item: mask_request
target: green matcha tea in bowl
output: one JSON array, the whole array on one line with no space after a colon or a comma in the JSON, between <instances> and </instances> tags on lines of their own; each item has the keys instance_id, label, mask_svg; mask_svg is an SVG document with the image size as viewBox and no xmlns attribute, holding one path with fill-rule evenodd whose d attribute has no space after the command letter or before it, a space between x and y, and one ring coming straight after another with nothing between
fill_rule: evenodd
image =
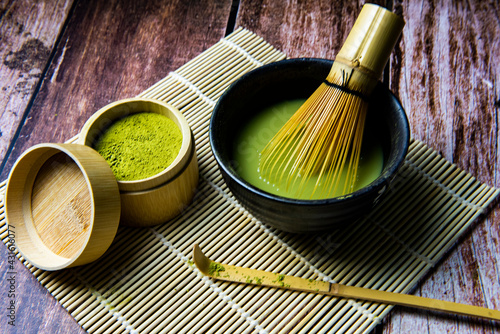
<instances>
[{"instance_id":1,"label":"green matcha tea in bowl","mask_svg":"<svg viewBox=\"0 0 500 334\"><path fill-rule=\"evenodd\" d=\"M117 181L120 192L121 208L121 224L136 227L156 225L165 222L181 213L193 198L198 181L198 167L192 133L183 115L174 107L161 101L142 98L133 98L114 102L98 110L85 124L81 131L78 143L91 147L99 153L109 164Z\"/></svg>"},{"instance_id":2,"label":"green matcha tea in bowl","mask_svg":"<svg viewBox=\"0 0 500 334\"><path fill-rule=\"evenodd\" d=\"M252 215L268 225L280 230L293 233L317 233L350 227L376 206L387 192L399 168L403 164L409 144L410 135L409 124L404 109L397 98L382 83L375 88L367 116L359 178L354 191L344 195L335 194L323 196L322 187L313 193L315 180L304 188L303 193L298 194L293 184L286 188L287 183L270 182L260 174L259 154L275 133L324 80L332 66L333 60L306 58L295 58L264 65L247 73L229 87L219 99L212 114L209 133L211 146L222 175L233 195Z\"/></svg>"}]
</instances>

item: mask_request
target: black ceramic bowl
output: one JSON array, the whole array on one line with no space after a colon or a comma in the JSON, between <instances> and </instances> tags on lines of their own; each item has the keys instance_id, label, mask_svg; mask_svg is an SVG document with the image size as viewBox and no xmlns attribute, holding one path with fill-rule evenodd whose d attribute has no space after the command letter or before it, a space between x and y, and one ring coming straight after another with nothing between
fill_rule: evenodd
<instances>
[{"instance_id":1,"label":"black ceramic bowl","mask_svg":"<svg viewBox=\"0 0 500 334\"><path fill-rule=\"evenodd\" d=\"M263 66L244 75L221 96L213 112L210 125L210 141L212 149L225 181L236 198L246 209L263 222L284 231L298 233L323 231L350 225L370 211L383 194L403 161L408 149L410 134L408 121L405 112L396 97L382 84L378 85L372 96L366 126L376 130L382 143L384 154L384 166L380 176L364 188L345 196L320 200L303 200L280 197L261 190L250 184L239 176L233 157L235 139L240 130L255 113L270 105L281 101L300 98L308 98L327 76L332 64L330 60L302 58L282 61Z\"/></svg>"}]
</instances>

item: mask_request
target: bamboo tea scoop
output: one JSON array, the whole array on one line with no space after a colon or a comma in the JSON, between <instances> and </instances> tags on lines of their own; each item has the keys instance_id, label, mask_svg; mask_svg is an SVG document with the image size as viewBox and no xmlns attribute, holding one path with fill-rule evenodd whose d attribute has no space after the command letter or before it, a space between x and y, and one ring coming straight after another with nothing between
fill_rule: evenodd
<instances>
[{"instance_id":1,"label":"bamboo tea scoop","mask_svg":"<svg viewBox=\"0 0 500 334\"><path fill-rule=\"evenodd\" d=\"M423 309L484 318L494 320L500 320L500 311L474 306L416 296L345 285L315 280L311 280L298 277L278 274L255 269L245 268L214 262L204 255L199 246L195 244L193 251L194 262L198 269L205 275L220 280L294 290L299 291L317 293L338 297L363 300L385 304L398 305Z\"/></svg>"}]
</instances>

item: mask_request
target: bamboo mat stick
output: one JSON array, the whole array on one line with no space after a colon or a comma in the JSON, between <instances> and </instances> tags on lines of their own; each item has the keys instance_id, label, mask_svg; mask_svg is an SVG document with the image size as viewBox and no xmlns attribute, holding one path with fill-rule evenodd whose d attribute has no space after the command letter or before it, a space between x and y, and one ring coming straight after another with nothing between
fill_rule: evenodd
<instances>
[{"instance_id":1,"label":"bamboo mat stick","mask_svg":"<svg viewBox=\"0 0 500 334\"><path fill-rule=\"evenodd\" d=\"M293 333L309 333L318 332L315 328L322 326L321 323L328 321L330 315L336 314L347 304L347 300L345 300L334 298L322 298L320 303L310 312L306 318L301 321L300 326L296 326L295 329L290 332ZM328 314L320 314L320 310L329 310Z\"/></svg>"},{"instance_id":2,"label":"bamboo mat stick","mask_svg":"<svg viewBox=\"0 0 500 334\"><path fill-rule=\"evenodd\" d=\"M310 310L316 307L320 304L322 298L318 295L311 294L307 304L302 305L299 309L295 316L287 321L283 322L280 329L283 332L289 333L293 333L295 328L299 322L305 320L310 315ZM297 319L301 319L298 322Z\"/></svg>"},{"instance_id":3,"label":"bamboo mat stick","mask_svg":"<svg viewBox=\"0 0 500 334\"><path fill-rule=\"evenodd\" d=\"M330 318L326 317L321 320L317 325L313 327L313 332L321 332L321 328L326 327L331 329L333 333L339 332L339 328L345 321L345 319L349 319L356 314L356 310L348 306L347 302L345 305L334 313L332 315Z\"/></svg>"},{"instance_id":4,"label":"bamboo mat stick","mask_svg":"<svg viewBox=\"0 0 500 334\"><path fill-rule=\"evenodd\" d=\"M163 328L165 332L179 333L182 329L186 327L187 323L193 321L194 323L198 323L203 320L206 315L206 311L211 308L194 302L195 295L194 295L184 303L189 306L185 308L177 308L177 314L171 314L162 321L164 322L156 324L158 328ZM182 321L175 323L172 320L175 318L184 319L184 322ZM149 328L145 328L145 332L149 332ZM203 313L198 313L201 311Z\"/></svg>"},{"instance_id":5,"label":"bamboo mat stick","mask_svg":"<svg viewBox=\"0 0 500 334\"><path fill-rule=\"evenodd\" d=\"M85 281L92 285L94 289L103 291L109 289L109 280L113 281L123 276L125 268L130 267L134 268L134 271L138 269L137 265L154 254L153 252L159 253L158 251L162 247L156 243L154 237L150 236L151 237L141 239L144 243L136 242L135 245L140 247L132 248L134 247L127 247L129 250L134 249L139 249L139 252L133 252L133 257L123 255L129 253L119 248L115 258L120 259L111 266L113 278L108 275L103 275L103 273L108 272L110 268L99 269L88 273L80 273L81 276L85 278ZM106 297L106 292L102 294Z\"/></svg>"}]
</instances>

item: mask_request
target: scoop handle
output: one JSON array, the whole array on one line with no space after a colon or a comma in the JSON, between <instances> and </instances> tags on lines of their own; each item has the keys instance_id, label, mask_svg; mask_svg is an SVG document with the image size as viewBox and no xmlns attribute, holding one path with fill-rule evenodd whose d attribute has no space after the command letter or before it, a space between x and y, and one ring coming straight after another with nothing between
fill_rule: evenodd
<instances>
[{"instance_id":1,"label":"scoop handle","mask_svg":"<svg viewBox=\"0 0 500 334\"><path fill-rule=\"evenodd\" d=\"M392 305L397 305L456 314L483 318L500 321L500 311L477 306L468 305L416 296L347 285L316 280L312 280L293 276L285 275L254 269L241 267L214 262L205 256L198 245L194 245L193 252L194 263L202 273L215 279L238 283L242 283L314 293L329 295L342 298L355 299Z\"/></svg>"},{"instance_id":2,"label":"scoop handle","mask_svg":"<svg viewBox=\"0 0 500 334\"><path fill-rule=\"evenodd\" d=\"M500 311L477 306L438 300L429 298L391 292L344 285L331 283L330 288L329 295L346 298L366 300L384 304L397 305L437 311L468 316L472 316L494 320L500 320Z\"/></svg>"}]
</instances>

